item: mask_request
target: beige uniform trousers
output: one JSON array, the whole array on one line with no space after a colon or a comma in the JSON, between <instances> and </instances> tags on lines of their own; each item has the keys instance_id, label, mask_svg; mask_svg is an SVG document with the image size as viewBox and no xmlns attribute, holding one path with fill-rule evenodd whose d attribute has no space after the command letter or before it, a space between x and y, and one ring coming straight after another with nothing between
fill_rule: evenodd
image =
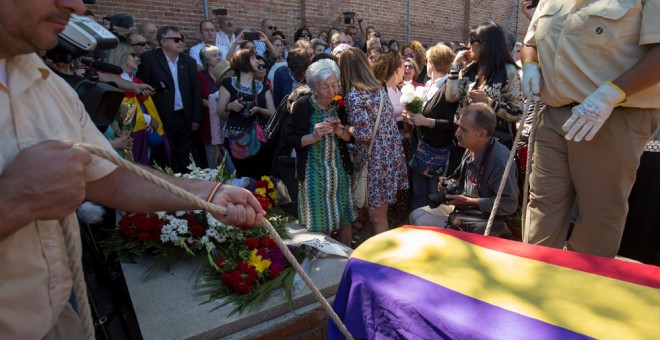
<instances>
[{"instance_id":1,"label":"beige uniform trousers","mask_svg":"<svg viewBox=\"0 0 660 340\"><path fill-rule=\"evenodd\" d=\"M558 248L563 248L567 236L573 204L577 199L580 215L566 247L571 250L614 258L618 251L628 209L627 199L635 181L636 172L645 145L655 132L660 121L660 109L616 108L600 130L591 141L574 142L565 140L562 126L571 114L571 106L550 107L536 119L540 119L534 145L532 172L530 176L530 195L525 226L524 241L531 243Z\"/></svg>"}]
</instances>

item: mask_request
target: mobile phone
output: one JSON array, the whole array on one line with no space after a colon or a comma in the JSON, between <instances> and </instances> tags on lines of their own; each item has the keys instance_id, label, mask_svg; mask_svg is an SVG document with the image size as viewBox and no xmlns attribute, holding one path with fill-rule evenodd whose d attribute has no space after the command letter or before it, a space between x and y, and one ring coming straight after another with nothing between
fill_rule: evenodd
<instances>
[{"instance_id":1,"label":"mobile phone","mask_svg":"<svg viewBox=\"0 0 660 340\"><path fill-rule=\"evenodd\" d=\"M157 93L162 93L166 92L169 88L169 84L164 81L160 81L156 87L156 89L155 89Z\"/></svg>"},{"instance_id":2,"label":"mobile phone","mask_svg":"<svg viewBox=\"0 0 660 340\"><path fill-rule=\"evenodd\" d=\"M243 36L245 40L259 40L259 32L249 32L247 31L243 33Z\"/></svg>"},{"instance_id":3,"label":"mobile phone","mask_svg":"<svg viewBox=\"0 0 660 340\"><path fill-rule=\"evenodd\" d=\"M344 23L347 24L353 24L354 22L355 12L345 12L343 13L344 17Z\"/></svg>"},{"instance_id":4,"label":"mobile phone","mask_svg":"<svg viewBox=\"0 0 660 340\"><path fill-rule=\"evenodd\" d=\"M535 8L538 6L539 0L533 0L531 5L530 5L527 7L528 9Z\"/></svg>"}]
</instances>

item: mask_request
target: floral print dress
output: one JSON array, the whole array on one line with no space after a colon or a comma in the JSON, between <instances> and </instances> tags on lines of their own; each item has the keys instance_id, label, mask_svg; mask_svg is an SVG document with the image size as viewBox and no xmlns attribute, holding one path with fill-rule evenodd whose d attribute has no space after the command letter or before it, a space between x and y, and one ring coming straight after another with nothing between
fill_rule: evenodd
<instances>
[{"instance_id":1,"label":"floral print dress","mask_svg":"<svg viewBox=\"0 0 660 340\"><path fill-rule=\"evenodd\" d=\"M369 211L377 208L383 204L394 204L397 200L397 191L408 188L408 178L405 160L399 132L397 128L392 105L385 90L364 91L352 88L344 98L349 124L355 127L354 136L356 140L356 171L361 169L366 160L371 136L376 120L380 103L380 97L383 97L383 106L378 130L376 134L368 169L369 177L368 181L369 195L368 199Z\"/></svg>"}]
</instances>

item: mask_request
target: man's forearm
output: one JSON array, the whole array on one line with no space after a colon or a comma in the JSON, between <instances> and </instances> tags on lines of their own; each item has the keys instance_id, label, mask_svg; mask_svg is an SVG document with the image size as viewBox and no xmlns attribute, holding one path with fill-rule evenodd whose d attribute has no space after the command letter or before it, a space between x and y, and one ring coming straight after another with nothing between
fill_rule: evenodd
<instances>
[{"instance_id":1,"label":"man's forearm","mask_svg":"<svg viewBox=\"0 0 660 340\"><path fill-rule=\"evenodd\" d=\"M119 168L109 175L101 179L87 184L87 199L112 208L134 212L144 212L190 210L199 208L191 203L142 179L126 170ZM205 200L214 183L173 177L145 167L144 169Z\"/></svg>"},{"instance_id":2,"label":"man's forearm","mask_svg":"<svg viewBox=\"0 0 660 340\"><path fill-rule=\"evenodd\" d=\"M646 89L656 84L660 81L660 69L657 65L658 60L660 60L660 44L656 44L651 48L645 54L634 66L614 80L613 81L618 87L626 93L626 96L630 96Z\"/></svg>"},{"instance_id":3,"label":"man's forearm","mask_svg":"<svg viewBox=\"0 0 660 340\"><path fill-rule=\"evenodd\" d=\"M2 240L25 226L33 220L32 215L29 210L29 204L22 204L16 200L16 198L10 195L11 191L7 186L2 183L2 179L0 177L0 192L4 192L0 200L0 215L2 219L0 223L0 240Z\"/></svg>"}]
</instances>

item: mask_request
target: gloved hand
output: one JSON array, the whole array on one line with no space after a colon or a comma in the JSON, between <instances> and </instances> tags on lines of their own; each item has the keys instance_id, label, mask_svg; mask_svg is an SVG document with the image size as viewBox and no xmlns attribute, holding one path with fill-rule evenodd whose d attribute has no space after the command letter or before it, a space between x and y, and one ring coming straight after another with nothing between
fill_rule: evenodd
<instances>
[{"instance_id":1,"label":"gloved hand","mask_svg":"<svg viewBox=\"0 0 660 340\"><path fill-rule=\"evenodd\" d=\"M529 99L536 101L540 100L539 94L540 92L541 76L538 63L534 62L529 62L524 65L523 70L522 87L524 96Z\"/></svg>"},{"instance_id":2,"label":"gloved hand","mask_svg":"<svg viewBox=\"0 0 660 340\"><path fill-rule=\"evenodd\" d=\"M587 141L591 140L599 130L610 115L616 105L622 102L626 97L625 92L609 81L602 85L595 91L585 98L584 102L572 108L572 116L563 124L562 129L567 132L565 137L568 141L572 139L576 142L580 142L583 138Z\"/></svg>"}]
</instances>

